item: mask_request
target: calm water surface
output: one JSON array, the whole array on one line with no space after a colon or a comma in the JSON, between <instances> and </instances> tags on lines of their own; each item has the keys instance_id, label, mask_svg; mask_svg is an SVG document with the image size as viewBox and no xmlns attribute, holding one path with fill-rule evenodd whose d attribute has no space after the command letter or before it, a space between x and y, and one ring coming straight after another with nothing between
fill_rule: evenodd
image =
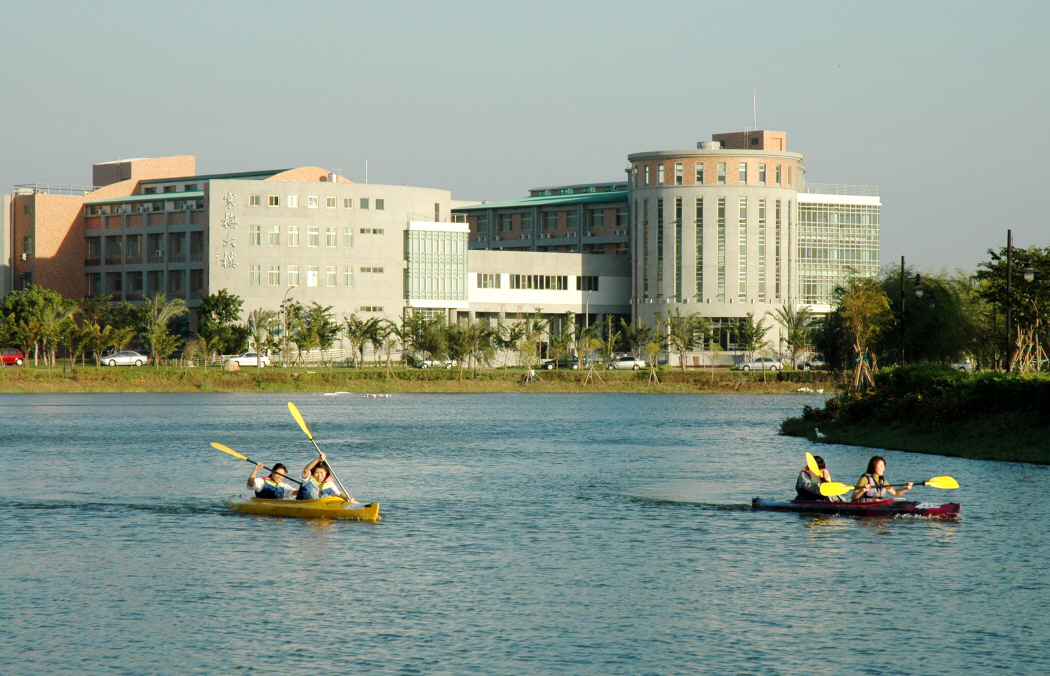
<instances>
[{"instance_id":1,"label":"calm water surface","mask_svg":"<svg viewBox=\"0 0 1050 676\"><path fill-rule=\"evenodd\" d=\"M806 449L822 454L837 480L854 481L873 452L777 436L777 423L816 398L805 396L531 395L395 395L389 400L311 394L292 396L345 484L361 501L382 501L384 519L379 525L238 516L222 506L227 495L244 495L249 465L208 447L216 440L259 460L286 462L295 472L311 459L312 447L286 410L287 395L0 395L0 464L8 473L0 488L0 578L5 600L0 617L0 674L270 674L347 672L359 674L1050 674L1047 468L887 452L889 478L899 481L949 474L964 484L958 492L915 488L918 499L963 502L960 522L861 519L750 512L751 496L789 497Z\"/></svg>"}]
</instances>

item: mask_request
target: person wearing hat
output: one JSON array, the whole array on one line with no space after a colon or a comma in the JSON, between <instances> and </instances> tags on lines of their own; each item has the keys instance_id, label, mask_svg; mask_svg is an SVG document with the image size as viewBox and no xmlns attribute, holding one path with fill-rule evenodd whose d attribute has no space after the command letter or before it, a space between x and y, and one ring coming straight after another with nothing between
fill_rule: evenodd
<instances>
[{"instance_id":1,"label":"person wearing hat","mask_svg":"<svg viewBox=\"0 0 1050 676\"><path fill-rule=\"evenodd\" d=\"M342 497L342 493L333 478L326 463L326 455L322 452L318 457L309 463L304 469L301 476L304 481L297 495L297 500L308 500L331 496Z\"/></svg>"}]
</instances>

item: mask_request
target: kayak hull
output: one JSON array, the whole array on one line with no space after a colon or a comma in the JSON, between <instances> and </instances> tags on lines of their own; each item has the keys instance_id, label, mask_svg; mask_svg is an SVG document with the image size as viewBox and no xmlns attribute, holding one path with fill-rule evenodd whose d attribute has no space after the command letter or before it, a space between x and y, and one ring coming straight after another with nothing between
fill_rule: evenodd
<instances>
[{"instance_id":1,"label":"kayak hull","mask_svg":"<svg viewBox=\"0 0 1050 676\"><path fill-rule=\"evenodd\" d=\"M946 503L942 504L897 500L884 500L872 502L841 502L819 501L777 501L755 497L752 502L753 509L757 511L778 511L823 514L839 514L843 515L884 517L907 516L947 519L959 518L962 506L958 503Z\"/></svg>"},{"instance_id":2,"label":"kayak hull","mask_svg":"<svg viewBox=\"0 0 1050 676\"><path fill-rule=\"evenodd\" d=\"M348 501L338 497L328 497L315 500L282 500L255 498L246 499L230 497L227 505L235 511L240 513L281 517L345 519L377 523L379 519L379 503L362 504Z\"/></svg>"}]
</instances>

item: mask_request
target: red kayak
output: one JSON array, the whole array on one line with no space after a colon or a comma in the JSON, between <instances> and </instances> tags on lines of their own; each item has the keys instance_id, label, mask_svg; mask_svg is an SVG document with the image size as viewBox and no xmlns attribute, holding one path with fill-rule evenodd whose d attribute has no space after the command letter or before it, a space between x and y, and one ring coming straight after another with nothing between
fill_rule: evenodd
<instances>
[{"instance_id":1,"label":"red kayak","mask_svg":"<svg viewBox=\"0 0 1050 676\"><path fill-rule=\"evenodd\" d=\"M806 501L799 500L783 501L770 500L756 497L752 502L753 509L757 511L780 511L823 514L840 514L854 516L866 516L883 517L906 516L946 519L954 519L959 517L961 510L960 503L947 503L943 504L889 499L871 502L852 502Z\"/></svg>"}]
</instances>

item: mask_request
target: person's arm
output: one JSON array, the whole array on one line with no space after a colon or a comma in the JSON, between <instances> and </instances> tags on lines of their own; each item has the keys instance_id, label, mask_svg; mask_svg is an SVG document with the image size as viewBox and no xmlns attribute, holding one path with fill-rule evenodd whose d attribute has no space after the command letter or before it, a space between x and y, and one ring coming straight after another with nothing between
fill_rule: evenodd
<instances>
[{"instance_id":1,"label":"person's arm","mask_svg":"<svg viewBox=\"0 0 1050 676\"><path fill-rule=\"evenodd\" d=\"M254 488L255 481L257 477L259 470L263 468L264 464L260 462L255 465L247 481L247 488Z\"/></svg>"},{"instance_id":2,"label":"person's arm","mask_svg":"<svg viewBox=\"0 0 1050 676\"><path fill-rule=\"evenodd\" d=\"M851 495L851 501L855 502L865 495L868 484L867 476L862 476L857 483L855 489Z\"/></svg>"},{"instance_id":3,"label":"person's arm","mask_svg":"<svg viewBox=\"0 0 1050 676\"><path fill-rule=\"evenodd\" d=\"M899 489L891 486L886 489L891 495L898 496L902 495L909 491L913 487L914 483L912 482L907 482L906 487Z\"/></svg>"},{"instance_id":4,"label":"person's arm","mask_svg":"<svg viewBox=\"0 0 1050 676\"><path fill-rule=\"evenodd\" d=\"M301 474L301 478L305 480L309 478L315 466L326 459L326 455L322 452L318 457L312 461L306 466Z\"/></svg>"}]
</instances>

